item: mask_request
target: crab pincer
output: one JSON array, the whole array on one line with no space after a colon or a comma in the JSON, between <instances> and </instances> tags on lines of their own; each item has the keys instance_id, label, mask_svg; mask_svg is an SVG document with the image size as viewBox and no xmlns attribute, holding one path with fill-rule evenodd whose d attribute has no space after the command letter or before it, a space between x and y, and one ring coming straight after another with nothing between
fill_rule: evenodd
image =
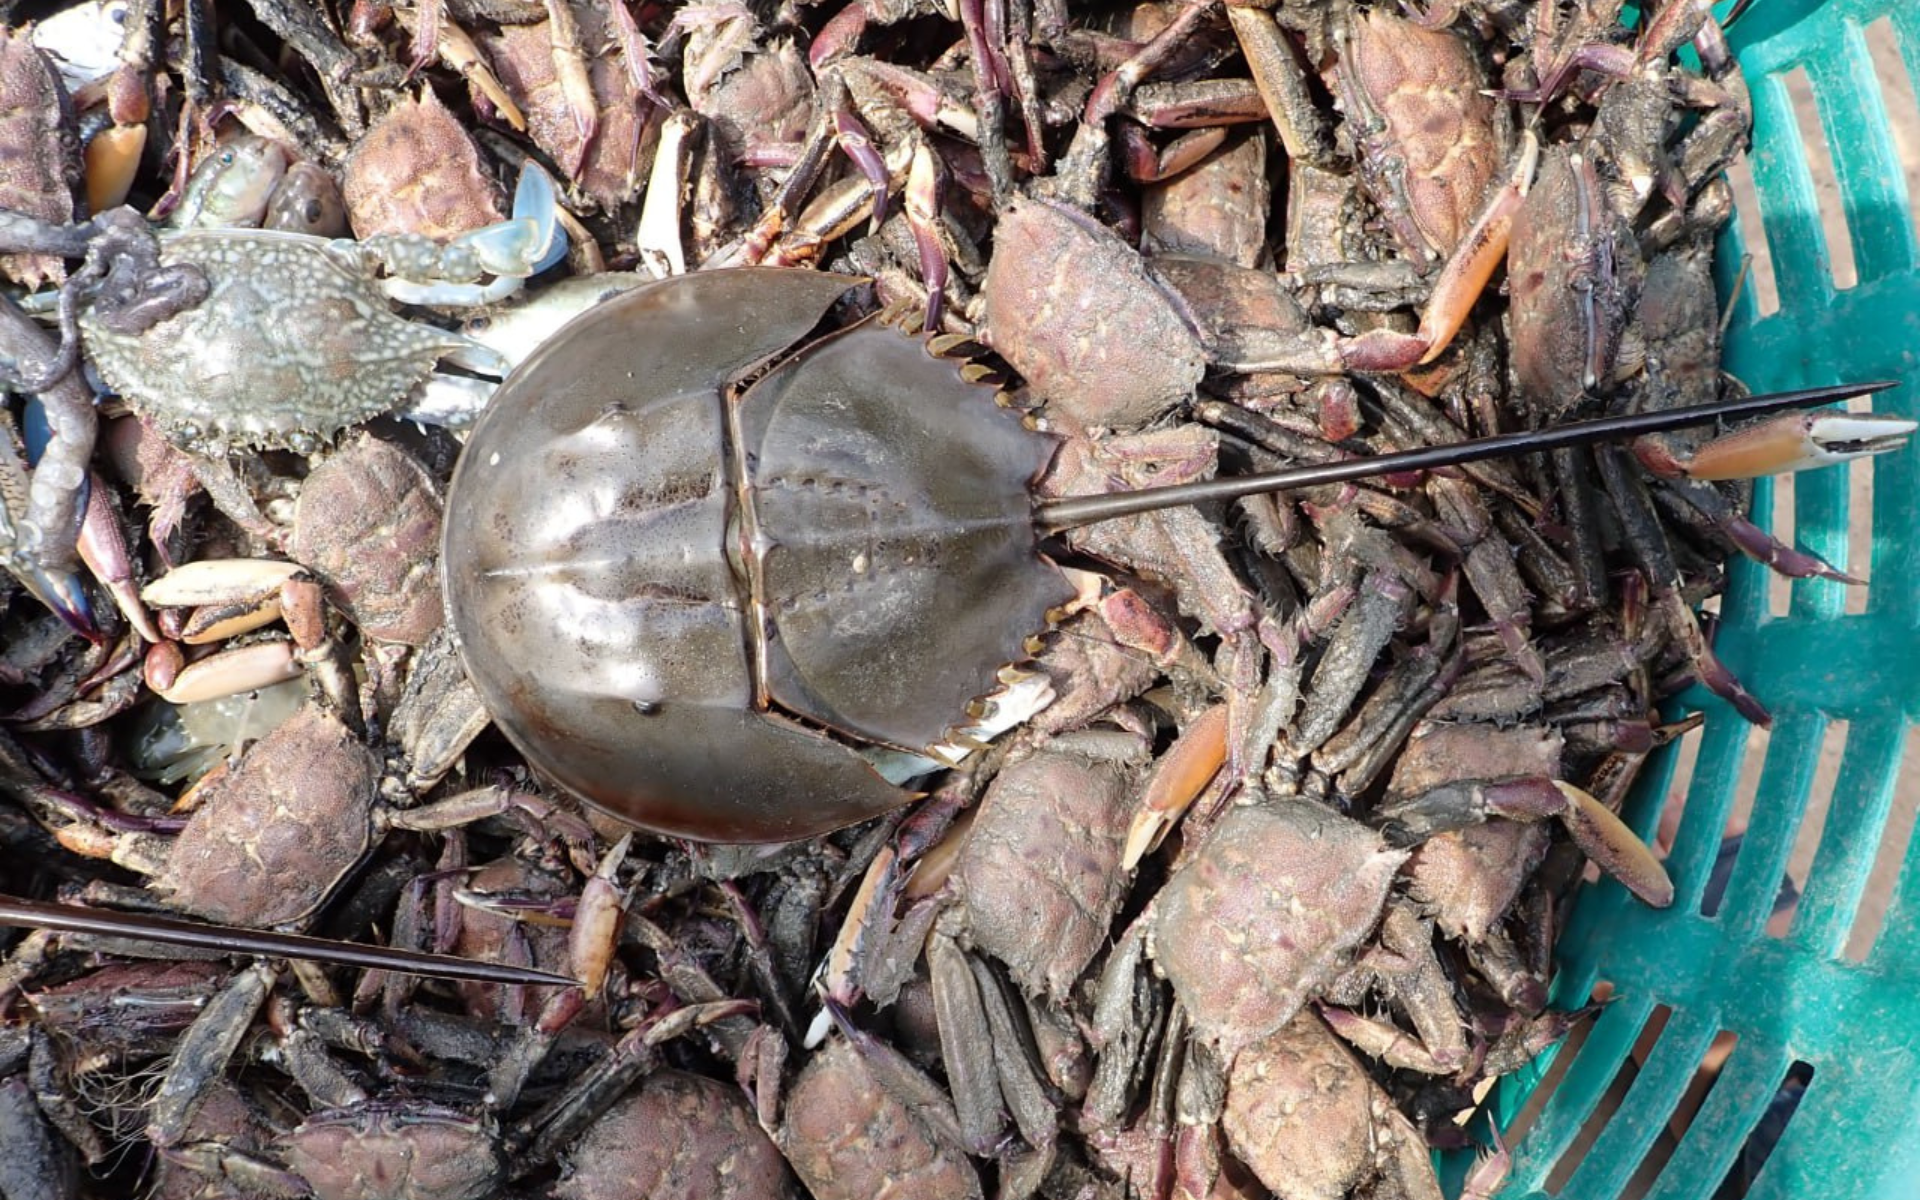
<instances>
[{"instance_id":1,"label":"crab pincer","mask_svg":"<svg viewBox=\"0 0 1920 1200\"><path fill-rule=\"evenodd\" d=\"M1663 438L1649 437L1636 440L1632 447L1640 463L1654 474L1666 477L1679 476L1698 481L1737 480L1827 466L1898 450L1920 426L1914 420L1891 414L1822 410L1787 414L1726 433L1688 451Z\"/></svg>"},{"instance_id":2,"label":"crab pincer","mask_svg":"<svg viewBox=\"0 0 1920 1200\"><path fill-rule=\"evenodd\" d=\"M1520 776L1508 779L1449 782L1382 809L1383 834L1390 845L1411 846L1443 831L1462 828L1495 815L1523 821L1559 819L1581 851L1649 905L1662 908L1672 903L1674 888L1663 866L1625 823L1592 796L1570 783L1541 776Z\"/></svg>"},{"instance_id":3,"label":"crab pincer","mask_svg":"<svg viewBox=\"0 0 1920 1200\"><path fill-rule=\"evenodd\" d=\"M398 302L423 305L476 306L500 300L518 290L526 278L553 265L565 254L568 241L557 220L558 203L552 178L530 161L517 183L512 215L508 220L462 234L443 244L407 235L382 235L364 244L383 258L394 274L381 282L382 291Z\"/></svg>"},{"instance_id":4,"label":"crab pincer","mask_svg":"<svg viewBox=\"0 0 1920 1200\"><path fill-rule=\"evenodd\" d=\"M11 422L0 412L0 566L17 579L28 592L57 615L69 628L90 638L99 636L83 583L75 571L38 551L37 540L31 536L29 471L22 450L16 444Z\"/></svg>"}]
</instances>

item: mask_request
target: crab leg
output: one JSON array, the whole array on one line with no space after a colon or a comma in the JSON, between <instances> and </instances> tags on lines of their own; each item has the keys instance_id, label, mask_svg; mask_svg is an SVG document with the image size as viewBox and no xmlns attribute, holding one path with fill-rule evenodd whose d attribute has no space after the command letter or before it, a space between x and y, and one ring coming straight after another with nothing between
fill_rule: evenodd
<instances>
[{"instance_id":1,"label":"crab leg","mask_svg":"<svg viewBox=\"0 0 1920 1200\"><path fill-rule=\"evenodd\" d=\"M875 230L885 222L891 181L891 174L866 125L848 103L841 103L832 112L834 142L852 162L871 188L874 198L871 220Z\"/></svg>"},{"instance_id":2,"label":"crab leg","mask_svg":"<svg viewBox=\"0 0 1920 1200\"><path fill-rule=\"evenodd\" d=\"M804 137L799 155L772 200L768 203L759 219L740 241L708 263L707 267L755 265L765 261L776 240L787 230L790 219L817 182L826 165L828 150L839 140L832 116L843 109L848 85L839 72L832 72L823 78L814 116ZM876 209L885 202L880 193L871 193L871 183L867 185Z\"/></svg>"},{"instance_id":3,"label":"crab leg","mask_svg":"<svg viewBox=\"0 0 1920 1200\"><path fill-rule=\"evenodd\" d=\"M1272 15L1260 9L1230 5L1226 11L1237 39L1251 67L1254 80L1290 161L1301 161L1323 166L1332 161L1332 136L1309 91L1305 69Z\"/></svg>"},{"instance_id":4,"label":"crab leg","mask_svg":"<svg viewBox=\"0 0 1920 1200\"><path fill-rule=\"evenodd\" d=\"M1411 846L1449 829L1458 829L1496 815L1523 821L1561 820L1579 849L1649 905L1661 909L1673 903L1673 886L1663 866L1625 823L1586 792L1569 783L1540 776L1524 776L1501 780L1445 783L1381 811L1389 845Z\"/></svg>"},{"instance_id":5,"label":"crab leg","mask_svg":"<svg viewBox=\"0 0 1920 1200\"><path fill-rule=\"evenodd\" d=\"M1107 120L1124 109L1135 88L1157 71L1203 21L1210 19L1218 6L1211 0L1188 5L1158 33L1117 68L1103 76L1091 91L1084 107L1082 123L1057 172L1063 199L1089 210L1107 177L1110 140Z\"/></svg>"},{"instance_id":6,"label":"crab leg","mask_svg":"<svg viewBox=\"0 0 1920 1200\"><path fill-rule=\"evenodd\" d=\"M1866 582L1842 572L1818 556L1801 551L1787 545L1741 516L1736 506L1717 490L1707 485L1683 480L1672 480L1653 492L1655 502L1668 509L1669 515L1685 520L1695 516L1746 556L1789 578L1822 578L1850 585Z\"/></svg>"},{"instance_id":7,"label":"crab leg","mask_svg":"<svg viewBox=\"0 0 1920 1200\"><path fill-rule=\"evenodd\" d=\"M1651 583L1654 597L1681 639L1701 683L1727 700L1751 722L1764 728L1771 725L1771 716L1758 699L1748 692L1713 654L1694 612L1681 594L1681 576L1660 526L1643 478L1627 468L1624 454L1607 450L1596 455L1603 486L1612 499L1626 541Z\"/></svg>"},{"instance_id":8,"label":"crab leg","mask_svg":"<svg viewBox=\"0 0 1920 1200\"><path fill-rule=\"evenodd\" d=\"M1564 521L1570 531L1569 560L1574 588L1572 595L1573 607L1579 611L1593 610L1604 604L1608 596L1608 584L1600 531L1599 500L1592 478L1591 457L1570 448L1562 448L1551 454L1550 463Z\"/></svg>"},{"instance_id":9,"label":"crab leg","mask_svg":"<svg viewBox=\"0 0 1920 1200\"><path fill-rule=\"evenodd\" d=\"M548 27L553 70L583 145L591 142L598 128L598 112L588 72L578 24L567 0L547 0Z\"/></svg>"},{"instance_id":10,"label":"crab leg","mask_svg":"<svg viewBox=\"0 0 1920 1200\"><path fill-rule=\"evenodd\" d=\"M959 11L960 20L971 51L969 58L973 77L976 111L979 116L981 161L987 175L995 209L1003 207L1012 193L1013 179L1011 154L1004 137L1005 96L1010 89L1010 71L1004 59L1004 41L1000 29L1004 22L1004 10L983 0L960 0ZM990 10L1000 19L989 19Z\"/></svg>"},{"instance_id":11,"label":"crab leg","mask_svg":"<svg viewBox=\"0 0 1920 1200\"><path fill-rule=\"evenodd\" d=\"M85 564L111 596L136 633L149 644L156 644L163 640L140 599L121 519L109 497L109 486L96 476L90 476L85 511L76 548Z\"/></svg>"},{"instance_id":12,"label":"crab leg","mask_svg":"<svg viewBox=\"0 0 1920 1200\"><path fill-rule=\"evenodd\" d=\"M940 203L943 190L943 174L941 164L929 146L916 138L905 195L907 218L919 256L923 280L929 293L922 331L933 334L939 330L944 307L949 271L945 248L939 237Z\"/></svg>"}]
</instances>

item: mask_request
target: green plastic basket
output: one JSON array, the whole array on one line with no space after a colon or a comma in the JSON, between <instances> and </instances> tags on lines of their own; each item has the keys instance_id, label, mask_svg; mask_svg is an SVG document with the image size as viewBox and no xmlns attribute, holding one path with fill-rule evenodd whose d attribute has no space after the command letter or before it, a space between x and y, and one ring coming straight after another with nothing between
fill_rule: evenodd
<instances>
[{"instance_id":1,"label":"green plastic basket","mask_svg":"<svg viewBox=\"0 0 1920 1200\"><path fill-rule=\"evenodd\" d=\"M1577 1007L1605 980L1615 992L1585 1038L1498 1095L1496 1116L1508 1126L1542 1081L1557 1077L1515 1153L1503 1199L1713 1198L1744 1153L1772 1147L1745 1195L1770 1200L1914 1200L1920 1190L1920 838L1909 843L1880 933L1861 962L1845 954L1856 911L1887 830L1910 727L1920 709L1920 454L1912 449L1874 461L1872 513L1849 512L1847 469L1817 470L1756 488L1754 522L1770 528L1778 487L1791 487L1797 543L1873 580L1865 613L1847 614L1847 588L1827 581L1795 582L1786 616L1769 615L1768 571L1745 563L1734 570L1717 642L1720 655L1776 715L1747 829L1717 905L1704 904L1753 732L1728 705L1696 688L1682 702L1707 714L1668 867L1677 889L1673 908L1656 913L1609 881L1583 891L1564 939L1554 1002ZM1908 191L1868 42L1890 23L1909 79L1920 80L1920 0L1761 0L1728 31L1751 87L1755 109L1753 169L1764 229L1731 227L1718 255L1723 296L1729 294L1746 247L1765 237L1782 307L1763 317L1748 286L1731 311L1729 367L1757 392L1845 380L1901 378L1907 385L1875 399L1878 410L1913 414L1920 371L1920 268ZM1858 283L1837 289L1819 218L1814 178L1789 99L1788 76L1798 68L1810 83L1850 234ZM1847 721L1845 748L1814 856L1785 936L1764 932L1810 803L1822 740L1837 721ZM1627 818L1644 837L1653 835L1675 774L1675 754L1651 763ZM1871 561L1847 563L1849 523L1871 517ZM1739 1038L1716 1075L1700 1073L1701 1062L1722 1030ZM1686 1093L1711 1085L1677 1143L1672 1118ZM1790 1076L1813 1071L1796 1106L1776 1101Z\"/></svg>"}]
</instances>

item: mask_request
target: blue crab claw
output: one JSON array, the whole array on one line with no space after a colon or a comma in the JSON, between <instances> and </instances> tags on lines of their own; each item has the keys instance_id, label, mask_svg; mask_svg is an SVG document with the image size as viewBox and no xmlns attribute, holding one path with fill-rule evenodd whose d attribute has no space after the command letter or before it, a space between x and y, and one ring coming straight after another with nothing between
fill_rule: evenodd
<instances>
[{"instance_id":1,"label":"blue crab claw","mask_svg":"<svg viewBox=\"0 0 1920 1200\"><path fill-rule=\"evenodd\" d=\"M440 254L444 262L461 264L462 274L493 276L486 284L453 281L435 282L403 277L384 279L383 286L389 296L402 303L447 306L475 306L497 302L515 293L525 279L555 264L565 253L569 244L558 220L558 197L552 177L536 163L527 161L516 189L512 218L462 235L448 242Z\"/></svg>"},{"instance_id":2,"label":"blue crab claw","mask_svg":"<svg viewBox=\"0 0 1920 1200\"><path fill-rule=\"evenodd\" d=\"M569 244L564 230L558 220L558 203L555 185L551 175L530 159L524 166L517 185L512 214L516 221L530 219L535 222L537 253L530 255L532 263L527 275L535 275L556 265L566 254Z\"/></svg>"},{"instance_id":3,"label":"blue crab claw","mask_svg":"<svg viewBox=\"0 0 1920 1200\"><path fill-rule=\"evenodd\" d=\"M1920 426L1913 420L1888 414L1856 414L1832 409L1787 414L1717 437L1688 453L1663 440L1646 437L1635 443L1634 450L1645 467L1657 474L1709 481L1752 478L1830 465L1899 449Z\"/></svg>"},{"instance_id":4,"label":"blue crab claw","mask_svg":"<svg viewBox=\"0 0 1920 1200\"><path fill-rule=\"evenodd\" d=\"M94 642L103 641L103 634L95 619L80 576L72 571L48 568L19 555L8 555L0 562L31 594L59 617L61 621L76 633Z\"/></svg>"},{"instance_id":5,"label":"blue crab claw","mask_svg":"<svg viewBox=\"0 0 1920 1200\"><path fill-rule=\"evenodd\" d=\"M50 435L38 400L30 400L26 407L25 437L18 439L4 407L0 407L0 566L19 580L24 587L76 632L96 642L103 639L79 575L70 568L48 565L39 549L45 534L38 534L23 520L29 509L29 463L40 458ZM89 480L83 475L75 509L84 511Z\"/></svg>"},{"instance_id":6,"label":"blue crab claw","mask_svg":"<svg viewBox=\"0 0 1920 1200\"><path fill-rule=\"evenodd\" d=\"M558 205L556 189L550 174L531 160L523 168L516 190L511 219L464 235L454 241L472 250L485 270L496 276L528 277L557 262L568 246L557 219Z\"/></svg>"}]
</instances>

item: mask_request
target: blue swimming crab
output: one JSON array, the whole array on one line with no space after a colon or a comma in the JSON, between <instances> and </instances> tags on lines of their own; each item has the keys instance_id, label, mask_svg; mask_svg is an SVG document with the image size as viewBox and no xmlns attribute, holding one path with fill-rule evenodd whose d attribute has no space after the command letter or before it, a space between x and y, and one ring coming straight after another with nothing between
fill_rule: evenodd
<instances>
[{"instance_id":1,"label":"blue swimming crab","mask_svg":"<svg viewBox=\"0 0 1920 1200\"><path fill-rule=\"evenodd\" d=\"M490 380L434 373L440 360L483 375L502 375L507 364L499 355L459 333L404 319L391 305L476 306L503 299L564 252L552 179L530 163L520 178L512 219L442 242L411 235L385 235L357 242L273 230L210 228L158 231L129 209L112 210L86 223L62 227L0 211L0 244L87 260L58 296L62 341L57 353L0 343L0 386L38 395L54 431L21 512L8 507L14 532L7 565L55 595L70 594L82 490L74 485L91 453L95 424L90 395L70 375L82 346L104 382L195 459L202 478L223 468L226 450L250 447L315 451L345 428L430 394L429 408L447 423L474 416L491 392ZM223 490L207 480L218 504Z\"/></svg>"},{"instance_id":2,"label":"blue swimming crab","mask_svg":"<svg viewBox=\"0 0 1920 1200\"><path fill-rule=\"evenodd\" d=\"M270 230L195 229L162 236L160 262L195 268L208 280L206 298L145 328L127 331L96 305L79 318L85 347L102 378L179 443L203 453L241 445L313 450L344 428L398 407L442 359L476 372L499 372L504 365L494 353L455 332L406 320L389 303L472 307L501 299L518 289L525 277L549 261L556 238L553 181L534 165L522 174L513 218L442 243L413 235L383 235L358 242Z\"/></svg>"}]
</instances>

